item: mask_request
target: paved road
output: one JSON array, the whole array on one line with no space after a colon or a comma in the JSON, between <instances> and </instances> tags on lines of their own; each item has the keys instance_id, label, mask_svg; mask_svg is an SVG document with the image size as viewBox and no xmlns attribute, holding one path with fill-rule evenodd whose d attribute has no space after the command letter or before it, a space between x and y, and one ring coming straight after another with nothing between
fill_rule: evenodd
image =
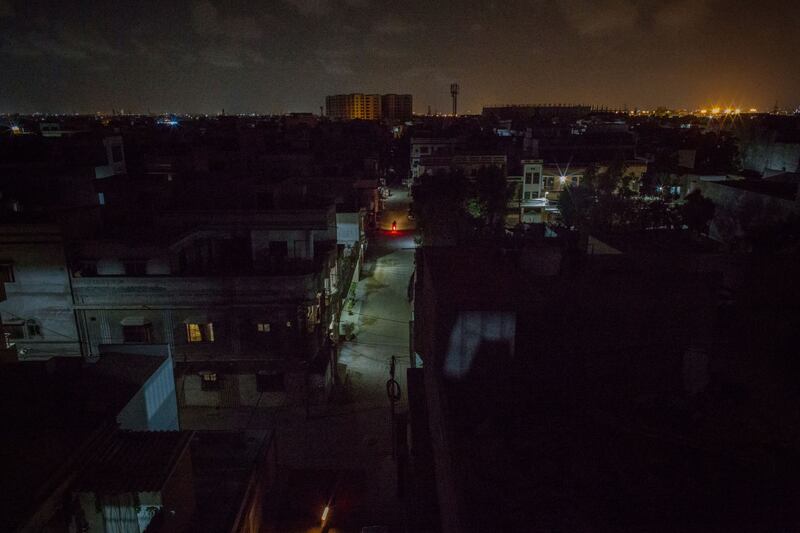
<instances>
[{"instance_id":1,"label":"paved road","mask_svg":"<svg viewBox=\"0 0 800 533\"><path fill-rule=\"evenodd\" d=\"M408 200L405 191L396 190L386 201L378 231L370 236L364 274L357 286L357 301L349 315L345 310L342 320L355 323L355 341L342 344L339 362L347 366L347 389L338 402L315 408L310 418L301 406L259 410L249 408L233 409L187 409L182 411L182 426L192 429L275 428L279 469L279 501L271 503L280 507L281 523L264 531L285 533L292 532L319 531L319 520L334 479L340 478L339 488L342 498L331 514L334 527L331 532L359 532L361 527L369 525L388 525L395 531L403 531L404 514L403 501L397 497L397 469L392 454L390 405L385 391L391 357L397 356L396 374L402 388L402 399L397 411L404 407L406 398L405 371L408 365L408 323L411 311L407 296L408 282L413 270L414 252L414 223L407 218ZM398 232L389 231L396 219Z\"/></svg>"},{"instance_id":2,"label":"paved road","mask_svg":"<svg viewBox=\"0 0 800 533\"><path fill-rule=\"evenodd\" d=\"M343 345L340 354L340 363L347 365L354 398L358 402L373 402L386 399L385 385L388 378L391 357L396 356L396 373L403 386L403 399L405 399L405 370L408 366L409 324L411 309L408 299L408 284L413 271L414 253L414 242L413 238L414 222L407 219L408 199L405 191L393 191L393 195L385 202L385 209L377 231L371 237L368 250L367 276L359 282L357 289L357 302L350 313L343 313L342 321L352 321L355 325L356 340ZM392 221L397 221L397 232L391 232Z\"/></svg>"},{"instance_id":3,"label":"paved road","mask_svg":"<svg viewBox=\"0 0 800 533\"><path fill-rule=\"evenodd\" d=\"M396 375L402 390L402 399L396 410L404 409L406 397L405 371L408 366L409 323L411 311L407 296L408 282L413 271L414 253L414 222L407 219L408 199L406 192L395 190L386 201L378 230L370 236L364 275L357 285L357 301L349 315L346 311L341 320L354 322L356 339L341 346L339 360L347 369L345 402L329 406L322 414L307 420L302 417L288 415L279 422L279 462L289 473L288 484L293 486L292 476L306 483L315 479L320 480L318 487L327 486L331 471L349 481L340 483L340 494L355 494L332 511L332 531L358 531L366 525L387 525L394 531L403 531L404 513L403 501L397 497L397 469L392 453L390 405L385 391L392 355L397 358ZM320 493L305 506L321 511L323 506ZM310 529L284 527L280 531L298 531ZM397 221L397 232L391 232L392 221Z\"/></svg>"}]
</instances>

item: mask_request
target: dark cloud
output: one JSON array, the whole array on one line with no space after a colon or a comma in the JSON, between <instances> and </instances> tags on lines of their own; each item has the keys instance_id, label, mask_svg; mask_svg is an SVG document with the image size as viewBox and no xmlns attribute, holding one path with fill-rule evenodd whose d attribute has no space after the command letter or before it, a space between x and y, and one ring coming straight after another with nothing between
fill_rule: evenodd
<instances>
[{"instance_id":1,"label":"dark cloud","mask_svg":"<svg viewBox=\"0 0 800 533\"><path fill-rule=\"evenodd\" d=\"M557 0L277 0L270 2L251 0L81 0L0 0L0 70L8 80L0 94L0 111L60 109L149 108L210 112L218 110L275 112L318 109L327 93L401 91L414 93L416 111L449 108L449 83L459 81L463 108L477 111L488 102L571 101L635 107L704 105L713 99L741 100L741 107L770 107L776 99L784 105L797 105L800 71L794 67L800 43L795 21L800 20L800 3L777 0Z\"/></svg>"},{"instance_id":2,"label":"dark cloud","mask_svg":"<svg viewBox=\"0 0 800 533\"><path fill-rule=\"evenodd\" d=\"M15 13L14 9L9 0L0 0L0 18L9 17L13 17Z\"/></svg>"},{"instance_id":3,"label":"dark cloud","mask_svg":"<svg viewBox=\"0 0 800 533\"><path fill-rule=\"evenodd\" d=\"M639 18L639 8L633 0L558 0L558 4L567 20L579 34L591 36L599 36L614 32L624 31L634 26Z\"/></svg>"}]
</instances>

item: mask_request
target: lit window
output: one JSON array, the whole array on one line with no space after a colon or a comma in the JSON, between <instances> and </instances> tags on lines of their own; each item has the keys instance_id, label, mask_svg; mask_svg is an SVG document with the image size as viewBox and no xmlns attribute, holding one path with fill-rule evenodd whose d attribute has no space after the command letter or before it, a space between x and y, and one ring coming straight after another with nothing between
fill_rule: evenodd
<instances>
[{"instance_id":1,"label":"lit window","mask_svg":"<svg viewBox=\"0 0 800 533\"><path fill-rule=\"evenodd\" d=\"M214 334L213 323L207 323L203 324L197 323L186 324L187 340L189 343L210 342L215 342Z\"/></svg>"},{"instance_id":2,"label":"lit window","mask_svg":"<svg viewBox=\"0 0 800 533\"><path fill-rule=\"evenodd\" d=\"M257 331L261 333L268 333L271 331L271 327L269 323L259 323L255 326L257 326Z\"/></svg>"},{"instance_id":3,"label":"lit window","mask_svg":"<svg viewBox=\"0 0 800 533\"><path fill-rule=\"evenodd\" d=\"M221 387L221 381L218 376L216 372L202 372L201 375L201 389L205 391L212 390L219 390Z\"/></svg>"}]
</instances>

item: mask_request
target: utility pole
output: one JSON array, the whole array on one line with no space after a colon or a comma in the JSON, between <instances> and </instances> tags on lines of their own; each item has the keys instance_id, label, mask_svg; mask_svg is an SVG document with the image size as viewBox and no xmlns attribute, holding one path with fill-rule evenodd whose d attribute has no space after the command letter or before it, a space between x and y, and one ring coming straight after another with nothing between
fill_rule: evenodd
<instances>
[{"instance_id":1,"label":"utility pole","mask_svg":"<svg viewBox=\"0 0 800 533\"><path fill-rule=\"evenodd\" d=\"M452 83L450 87L450 91L452 99L452 112L453 116L457 116L457 100L460 89L459 85L456 83Z\"/></svg>"}]
</instances>

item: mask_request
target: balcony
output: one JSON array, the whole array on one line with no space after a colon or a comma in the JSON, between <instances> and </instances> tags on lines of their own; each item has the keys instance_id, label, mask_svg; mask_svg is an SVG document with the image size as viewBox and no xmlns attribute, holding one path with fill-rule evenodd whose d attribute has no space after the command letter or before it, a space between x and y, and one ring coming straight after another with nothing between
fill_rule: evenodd
<instances>
[{"instance_id":1,"label":"balcony","mask_svg":"<svg viewBox=\"0 0 800 533\"><path fill-rule=\"evenodd\" d=\"M321 289L321 276L315 272L305 274L286 275L220 276L215 277L203 276L93 277L73 278L73 287L76 304L84 306L172 306L176 305L197 306L244 304L256 304L272 301L301 299L312 300Z\"/></svg>"}]
</instances>

